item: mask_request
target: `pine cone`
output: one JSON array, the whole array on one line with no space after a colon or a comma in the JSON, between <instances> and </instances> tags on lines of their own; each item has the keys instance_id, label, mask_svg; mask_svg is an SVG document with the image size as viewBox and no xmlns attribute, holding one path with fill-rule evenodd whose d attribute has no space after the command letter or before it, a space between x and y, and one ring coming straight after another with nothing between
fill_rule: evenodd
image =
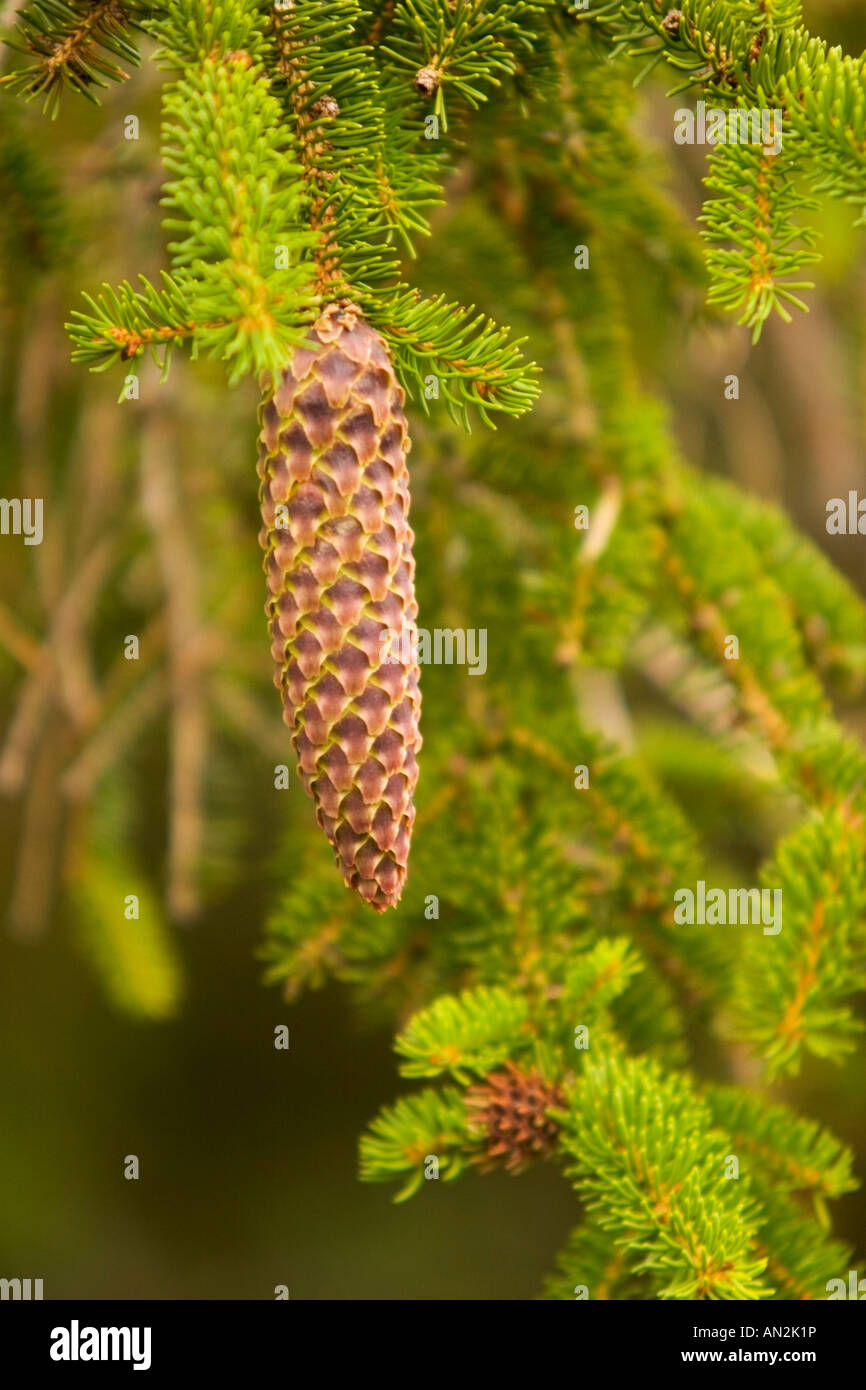
<instances>
[{"instance_id":1,"label":"pine cone","mask_svg":"<svg viewBox=\"0 0 866 1390\"><path fill-rule=\"evenodd\" d=\"M406 454L410 446L403 408L404 394L395 377L386 343L351 304L329 304L311 331L309 345L295 351L275 390L262 403L258 461L272 651L303 784L316 803L318 820L332 844L347 884L379 911L398 903L405 879L414 811L420 708L419 671L414 650L388 653L385 635L412 631L417 617Z\"/></svg>"},{"instance_id":2,"label":"pine cone","mask_svg":"<svg viewBox=\"0 0 866 1390\"><path fill-rule=\"evenodd\" d=\"M518 1171L534 1159L549 1157L555 1147L560 1126L545 1113L549 1108L561 1108L565 1102L564 1096L556 1087L545 1081L536 1069L525 1073L509 1061L505 1070L492 1073L466 1093L465 1102L473 1112L469 1128L486 1139L486 1149L479 1158L483 1171L487 1171L501 1163L511 1172Z\"/></svg>"}]
</instances>

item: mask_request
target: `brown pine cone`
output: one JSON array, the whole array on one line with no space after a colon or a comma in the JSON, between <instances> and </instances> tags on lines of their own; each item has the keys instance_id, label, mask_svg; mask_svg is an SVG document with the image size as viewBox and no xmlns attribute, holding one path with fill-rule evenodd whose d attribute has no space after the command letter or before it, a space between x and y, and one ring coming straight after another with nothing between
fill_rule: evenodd
<instances>
[{"instance_id":1,"label":"brown pine cone","mask_svg":"<svg viewBox=\"0 0 866 1390\"><path fill-rule=\"evenodd\" d=\"M486 1143L477 1160L486 1172L502 1163L511 1172L521 1171L532 1159L549 1157L555 1148L560 1126L546 1112L552 1108L563 1108L565 1097L556 1087L545 1081L537 1069L525 1072L509 1061L504 1070L491 1073L466 1093L465 1102L471 1111L470 1129Z\"/></svg>"},{"instance_id":2,"label":"brown pine cone","mask_svg":"<svg viewBox=\"0 0 866 1390\"><path fill-rule=\"evenodd\" d=\"M384 340L351 304L329 304L311 331L309 344L295 351L275 390L262 402L258 461L272 651L303 784L316 803L318 820L333 845L346 882L379 911L398 903L406 875L418 772L416 754L421 745L419 671L412 641L389 650L386 635L413 631L417 617L406 454L410 446L400 387Z\"/></svg>"}]
</instances>

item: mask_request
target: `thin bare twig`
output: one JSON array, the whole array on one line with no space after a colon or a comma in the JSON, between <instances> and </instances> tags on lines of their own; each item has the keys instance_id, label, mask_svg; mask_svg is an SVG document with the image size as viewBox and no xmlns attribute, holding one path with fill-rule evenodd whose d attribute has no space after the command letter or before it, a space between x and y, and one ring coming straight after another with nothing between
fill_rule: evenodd
<instances>
[{"instance_id":1,"label":"thin bare twig","mask_svg":"<svg viewBox=\"0 0 866 1390\"><path fill-rule=\"evenodd\" d=\"M141 435L140 468L141 506L154 537L165 589L168 614L171 747L168 891L169 911L182 920L196 915L200 906L198 875L204 831L203 790L208 738L208 714L203 677L198 560L190 535L192 507L186 504L177 467L177 444L174 420L163 404L146 415Z\"/></svg>"}]
</instances>

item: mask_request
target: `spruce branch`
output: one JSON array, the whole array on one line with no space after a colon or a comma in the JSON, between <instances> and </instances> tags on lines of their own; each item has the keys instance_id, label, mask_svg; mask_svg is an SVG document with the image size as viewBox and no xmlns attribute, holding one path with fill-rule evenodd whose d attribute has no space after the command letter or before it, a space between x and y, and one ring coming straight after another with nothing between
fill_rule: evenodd
<instances>
[{"instance_id":1,"label":"spruce branch","mask_svg":"<svg viewBox=\"0 0 866 1390\"><path fill-rule=\"evenodd\" d=\"M141 289L137 290L127 281L116 289L105 284L97 297L83 293L90 312L73 310L66 328L73 343L72 360L88 363L92 371L102 372L117 362L132 361L149 349L163 372L168 368L173 347L189 340L194 354L199 325L190 317L191 312L182 285L163 271L161 291L145 277L140 276Z\"/></svg>"},{"instance_id":2,"label":"spruce branch","mask_svg":"<svg viewBox=\"0 0 866 1390\"><path fill-rule=\"evenodd\" d=\"M804 169L816 191L844 199L862 212L866 198L866 110L863 58L850 58L804 31L797 0L781 0L777 3L728 3L724 0L685 0L674 10L662 0L623 0L622 4L603 5L577 15L629 57L652 58L639 75L644 77L661 62L685 77L667 93L672 96L695 87L735 115L772 109L782 117L784 152L737 141L715 149L706 183L713 195L703 215L712 283L709 302L740 315L739 322L750 327L756 341L770 311L789 318L788 306L805 308L798 292L813 286L799 277L804 267L816 261L814 230L796 225L793 214L814 209L815 203L798 192L797 177Z\"/></svg>"},{"instance_id":3,"label":"spruce branch","mask_svg":"<svg viewBox=\"0 0 866 1390\"><path fill-rule=\"evenodd\" d=\"M431 234L428 211L445 203L442 185L445 169L445 156L438 152L437 143L421 137L422 125L415 110L405 105L402 91L394 78L385 73L379 78L384 122L384 139L382 149L377 155L377 180L379 196L387 225L399 239L405 253L415 258L417 239Z\"/></svg>"},{"instance_id":4,"label":"spruce branch","mask_svg":"<svg viewBox=\"0 0 866 1390\"><path fill-rule=\"evenodd\" d=\"M808 820L778 845L773 861L761 872L765 886L781 891L784 916L783 930L776 936L756 938L744 953L737 992L743 1033L762 1051L770 1076L798 1070L805 1050L823 1059L839 1060L850 1052L864 1024L852 1014L851 999L862 992L866 983L866 871L862 846L863 820L838 809Z\"/></svg>"},{"instance_id":5,"label":"spruce branch","mask_svg":"<svg viewBox=\"0 0 866 1390\"><path fill-rule=\"evenodd\" d=\"M801 23L803 17L802 0L747 0L751 6L755 27L764 27L772 33L787 29L792 29Z\"/></svg>"},{"instance_id":6,"label":"spruce branch","mask_svg":"<svg viewBox=\"0 0 866 1390\"><path fill-rule=\"evenodd\" d=\"M673 894L675 885L695 880L698 866L694 837L679 808L642 766L582 731L561 732L548 742L518 726L512 729L510 742L559 775L568 786L574 769L558 747L576 744L590 769L590 783L586 790L588 827L614 868L597 888L606 897L613 892L619 916L630 928L641 951L692 1003L723 989L728 971L714 944L693 935L686 940L673 922Z\"/></svg>"},{"instance_id":7,"label":"spruce branch","mask_svg":"<svg viewBox=\"0 0 866 1390\"><path fill-rule=\"evenodd\" d=\"M371 216L373 232L383 212L375 176L375 154L381 153L384 132L374 68L370 56L358 47L356 33L362 15L356 0L336 0L325 15L311 0L300 0L290 5L272 4L268 11L270 34L275 52L275 86L295 134L303 185L303 214L315 238L316 292L328 298L352 297L352 268L342 264L342 257L360 256L373 279L394 274L393 258L368 240Z\"/></svg>"},{"instance_id":8,"label":"spruce branch","mask_svg":"<svg viewBox=\"0 0 866 1390\"><path fill-rule=\"evenodd\" d=\"M579 956L566 967L561 1007L586 1026L609 1024L609 1010L614 1001L628 989L633 978L644 969L644 963L626 937L614 938L603 937L591 950Z\"/></svg>"},{"instance_id":9,"label":"spruce branch","mask_svg":"<svg viewBox=\"0 0 866 1390\"><path fill-rule=\"evenodd\" d=\"M866 55L856 58L842 54L838 48L828 49L819 41L811 40L796 65L781 82L791 127L809 154L815 191L843 199L859 210L859 225L866 223Z\"/></svg>"},{"instance_id":10,"label":"spruce branch","mask_svg":"<svg viewBox=\"0 0 866 1390\"><path fill-rule=\"evenodd\" d=\"M171 245L173 274L164 276L161 292L142 277L142 289L134 292L128 284L90 300L91 314L74 314L71 326L76 359L90 361L100 371L117 359L128 360L148 347L162 350L162 367L168 366L172 346L187 340L194 354L200 350L229 363L231 383L250 373L280 372L291 348L301 343L314 301L310 273L301 256L312 238L298 227L299 173L261 62L266 49L256 10L237 1L216 17L203 4L174 0L163 19L149 26L160 41L161 62L186 74L170 86L164 101L163 152L169 175L163 200L171 215L165 225L177 238Z\"/></svg>"},{"instance_id":11,"label":"spruce branch","mask_svg":"<svg viewBox=\"0 0 866 1390\"><path fill-rule=\"evenodd\" d=\"M792 612L775 579L770 577L758 555L741 536L736 550L718 547L713 483L682 492L684 474L676 485L671 481L663 524L659 527L657 541L664 588L669 584L675 599L667 611L674 629L685 630L703 653L716 663L735 689L743 720L757 730L779 761L780 769L814 805L829 806L860 785L866 770L866 755L839 730L817 677L808 664ZM732 634L738 638L738 654L733 657L727 641Z\"/></svg>"},{"instance_id":12,"label":"spruce branch","mask_svg":"<svg viewBox=\"0 0 866 1390\"><path fill-rule=\"evenodd\" d=\"M611 1057L588 1066L569 1094L569 1106L563 1117L563 1145L568 1158L567 1167L595 1222L619 1244L628 1243L630 1267L637 1273L649 1273L659 1298L749 1300L770 1297L763 1260L755 1254L754 1243L759 1221L759 1206L724 1177L724 1158L730 1150L727 1138L712 1126L708 1110L681 1075L665 1075L655 1062Z\"/></svg>"},{"instance_id":13,"label":"spruce branch","mask_svg":"<svg viewBox=\"0 0 866 1390\"><path fill-rule=\"evenodd\" d=\"M36 60L26 66L0 78L0 84L29 98L43 97L43 110L56 118L64 88L77 92L92 102L98 101L94 88L107 88L111 82L123 82L129 75L116 60L135 68L139 61L137 46L130 31L142 30L153 9L152 5L141 0L35 0L17 13L17 39L7 40L8 46Z\"/></svg>"},{"instance_id":14,"label":"spruce branch","mask_svg":"<svg viewBox=\"0 0 866 1390\"><path fill-rule=\"evenodd\" d=\"M441 1090L429 1088L400 1100L390 1107L384 1107L360 1142L360 1175L363 1181L376 1182L402 1180L403 1185L394 1200L401 1203L418 1191L423 1184L425 1160L431 1155L438 1160L439 1174L443 1181L455 1180L468 1167L471 1157L471 1138L468 1113L461 1092L452 1086Z\"/></svg>"},{"instance_id":15,"label":"spruce branch","mask_svg":"<svg viewBox=\"0 0 866 1390\"><path fill-rule=\"evenodd\" d=\"M669 96L696 86L722 100L751 106L760 86L769 99L776 94L780 78L797 61L809 42L807 34L795 24L775 20L748 2L731 4L729 0L684 0L674 9L664 0L615 0L575 16L595 28L620 50L643 60L651 52L653 61L642 70L638 81L660 62L673 69L679 79ZM790 7L778 13L787 21L791 16Z\"/></svg>"},{"instance_id":16,"label":"spruce branch","mask_svg":"<svg viewBox=\"0 0 866 1390\"><path fill-rule=\"evenodd\" d=\"M827 1299L829 1280L839 1277L839 1272L851 1268L852 1250L844 1241L829 1236L823 1224L809 1216L792 1198L775 1190L771 1174L766 1174L752 1186L761 1196L762 1220L755 1248L767 1262L766 1278L774 1286L774 1299L778 1301Z\"/></svg>"},{"instance_id":17,"label":"spruce branch","mask_svg":"<svg viewBox=\"0 0 866 1390\"><path fill-rule=\"evenodd\" d=\"M164 97L164 160L170 176L164 193L173 269L158 293L145 279L138 293L127 286L89 302L93 313L72 316L76 358L101 368L155 346L167 366L172 345L180 343L230 362L232 382L249 373L279 372L325 297L354 299L391 342L407 387L415 385L426 407L429 378L436 375L447 407L467 422L470 405L490 424L496 411L515 414L527 409L537 394L533 368L525 367L517 344L485 316L399 286L396 239L411 251L413 237L428 232L426 210L440 201L439 157L419 147L419 138L400 112L393 80L381 86L368 51L349 43L359 24L357 0L339 0L326 17L308 0L263 12L236 0L218 20L194 0L175 0L147 27L160 42L159 61L181 74Z\"/></svg>"},{"instance_id":18,"label":"spruce branch","mask_svg":"<svg viewBox=\"0 0 866 1390\"><path fill-rule=\"evenodd\" d=\"M802 210L814 210L819 204L798 192L796 184L802 161L788 151L779 152L752 145L726 145L713 152L705 185L712 194L700 220L705 224L703 234L710 248L707 261L712 281L707 301L739 315L738 322L752 329L752 342L757 342L767 319L774 310L788 323L792 319L787 305L808 311L798 292L814 288L813 282L797 279L804 267L821 259L811 248L817 239L813 228L796 225L793 214Z\"/></svg>"},{"instance_id":19,"label":"spruce branch","mask_svg":"<svg viewBox=\"0 0 866 1390\"><path fill-rule=\"evenodd\" d=\"M866 676L866 603L815 543L797 531L779 507L746 493L717 477L710 483L717 523L724 528L735 526L756 552L764 556L766 565L784 596L811 665L831 687L837 687L848 695L860 691Z\"/></svg>"},{"instance_id":20,"label":"spruce branch","mask_svg":"<svg viewBox=\"0 0 866 1390\"><path fill-rule=\"evenodd\" d=\"M164 226L178 238L168 246L198 330L202 348L230 363L232 383L248 373L280 372L292 347L301 343L314 299L309 269L301 258L311 235L299 232L300 172L261 61L266 50L254 10L239 4L223 19L215 47L212 20L203 6L171 6L166 20L156 26L163 62L185 63L188 44L198 48L199 67L184 66L184 76L170 88L164 100L163 160L170 176L162 199L170 214Z\"/></svg>"},{"instance_id":21,"label":"spruce branch","mask_svg":"<svg viewBox=\"0 0 866 1390\"><path fill-rule=\"evenodd\" d=\"M544 1298L550 1301L571 1301L578 1297L584 1296L593 1301L628 1300L645 1296L649 1286L647 1279L636 1276L629 1269L626 1254L622 1248L612 1244L608 1233L594 1221L586 1220L573 1230L565 1247L556 1258L557 1272L545 1281Z\"/></svg>"},{"instance_id":22,"label":"spruce branch","mask_svg":"<svg viewBox=\"0 0 866 1390\"><path fill-rule=\"evenodd\" d=\"M746 1156L751 1171L763 1177L765 1184L784 1192L813 1195L819 1200L836 1198L856 1189L857 1183L851 1172L853 1157L850 1149L813 1121L801 1117L784 1104L768 1104L764 1096L731 1086L714 1085L707 1088L704 1095L711 1108L715 1123L730 1135L735 1153Z\"/></svg>"},{"instance_id":23,"label":"spruce branch","mask_svg":"<svg viewBox=\"0 0 866 1390\"><path fill-rule=\"evenodd\" d=\"M496 0L492 5L475 0L400 0L396 7L388 40L380 45L381 54L392 60L397 71L414 78L415 89L424 97L433 100L433 110L448 131L447 94L449 90L476 109L487 98L490 88L500 85L503 77L516 72L520 54L529 52L536 37L537 20L544 6L531 0Z\"/></svg>"},{"instance_id":24,"label":"spruce branch","mask_svg":"<svg viewBox=\"0 0 866 1390\"><path fill-rule=\"evenodd\" d=\"M471 1072L483 1075L509 1058L521 1033L530 1033L527 1001L510 996L504 989L481 988L460 994L459 998L444 995L428 1009L416 1014L395 1043L396 1052L407 1060L401 1064L401 1073L408 1077L426 1077L448 1072L458 1082L465 1085Z\"/></svg>"},{"instance_id":25,"label":"spruce branch","mask_svg":"<svg viewBox=\"0 0 866 1390\"><path fill-rule=\"evenodd\" d=\"M433 377L452 415L469 427L469 408L474 406L485 422L491 425L494 411L518 416L528 410L538 395L537 368L525 365L520 349L520 340L509 340L509 329L497 325L481 312L447 302L444 296L423 299L418 292L404 287L378 307L380 328L391 344L402 376L427 409L429 377Z\"/></svg>"},{"instance_id":26,"label":"spruce branch","mask_svg":"<svg viewBox=\"0 0 866 1390\"><path fill-rule=\"evenodd\" d=\"M275 4L268 7L269 34L273 47L272 76L288 122L295 135L303 185L302 214L317 240L314 253L317 289L323 296L359 298L363 290L397 278L395 236L411 252L416 235L428 235L427 209L441 202L437 156L406 119L393 88L380 79L369 50L361 44L363 14L356 0L336 0L326 14L311 0L298 0L291 6Z\"/></svg>"}]
</instances>

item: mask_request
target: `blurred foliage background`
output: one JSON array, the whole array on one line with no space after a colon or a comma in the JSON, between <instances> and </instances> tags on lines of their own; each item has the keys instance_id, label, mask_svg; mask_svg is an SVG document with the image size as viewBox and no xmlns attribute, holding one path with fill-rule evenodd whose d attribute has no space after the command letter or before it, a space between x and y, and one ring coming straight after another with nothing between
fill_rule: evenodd
<instances>
[{"instance_id":1,"label":"blurred foliage background","mask_svg":"<svg viewBox=\"0 0 866 1390\"><path fill-rule=\"evenodd\" d=\"M165 384L151 363L139 368L138 397L118 401L119 376L92 376L70 364L64 325L83 288L157 272L164 259L159 204L159 77L149 64L96 106L69 99L54 122L4 96L0 113L0 493L45 499L44 544L0 537L0 871L5 929L0 936L0 1275L44 1277L46 1298L267 1298L284 1282L294 1298L521 1298L534 1296L574 1213L570 1187L549 1169L441 1185L404 1209L356 1181L357 1133L395 1086L388 1012L359 1008L334 985L290 1003L262 984L262 929L282 886L305 873L305 856L330 852L307 832L314 812L300 789L271 677L258 540L254 383L227 390L221 366L176 361ZM771 321L759 346L704 310L699 258L683 232L681 296L671 311L663 245L654 268L637 241L623 277L647 386L667 401L685 457L779 503L866 592L863 539L825 535L825 502L863 484L866 431L866 279L861 236L844 206L824 204L812 312L787 326ZM494 626L514 575L502 573L521 516L492 511L486 532L451 529L454 499L484 504L485 477L545 472L538 434L578 404L558 351L553 304L509 271L507 229L493 222L468 158L411 275L422 287L473 302L524 333L547 375L536 417L465 437L443 416L412 410L414 511L422 624ZM775 804L755 802L733 776L724 798L702 795L705 742L685 743L682 728L649 684L631 693L642 745L725 869L746 882L774 829ZM857 1148L866 1174L863 1043L844 1071L809 1065L783 1094ZM451 750L454 711L480 697L465 669L425 670L424 755L432 767ZM656 141L686 214L698 213L703 151L672 147L670 107L648 88L640 137ZM815 0L805 8L810 27L855 53L864 47L863 7L847 0ZM863 1247L866 1201L862 1190L839 1203L839 1233ZM498 650L499 680L530 660L506 613ZM495 167L497 122L480 117L474 137ZM735 407L720 388L729 371L749 383ZM139 923L126 922L117 904L134 892L142 901ZM866 737L863 705L853 700L844 721ZM290 1051L274 1051L274 1027L290 1025ZM274 766L290 764L290 790L274 789ZM141 1180L124 1181L123 1159L138 1154ZM139 660L123 656L128 634L140 639ZM137 116L139 139L124 139L126 116Z\"/></svg>"}]
</instances>

